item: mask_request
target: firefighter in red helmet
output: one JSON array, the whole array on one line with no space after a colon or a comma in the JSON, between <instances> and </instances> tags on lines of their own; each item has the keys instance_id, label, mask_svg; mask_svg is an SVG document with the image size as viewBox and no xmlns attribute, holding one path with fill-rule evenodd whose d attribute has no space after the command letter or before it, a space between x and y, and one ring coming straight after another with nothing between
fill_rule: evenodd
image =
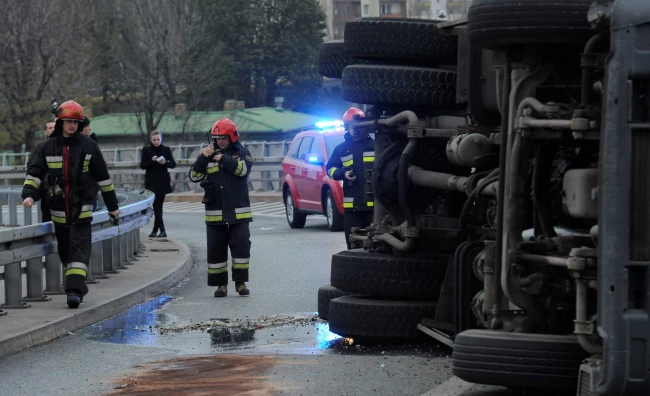
<instances>
[{"instance_id":1,"label":"firefighter in red helmet","mask_svg":"<svg viewBox=\"0 0 650 396\"><path fill-rule=\"evenodd\" d=\"M344 232L348 250L356 246L349 241L352 227L364 228L372 224L374 201L370 180L375 158L374 153L374 141L364 129L353 126L353 121L358 121L365 118L365 114L358 108L352 107L343 114L343 123L347 132L344 137L345 141L337 146L333 151L326 166L328 176L337 181L343 181L344 201Z\"/></svg>"},{"instance_id":2,"label":"firefighter in red helmet","mask_svg":"<svg viewBox=\"0 0 650 396\"><path fill-rule=\"evenodd\" d=\"M208 286L217 286L214 297L223 297L227 296L228 272L228 248L230 248L232 263L232 280L239 295L248 296L250 292L245 282L249 281L249 263L251 246L249 224L252 220L247 177L252 167L252 158L249 151L241 145L236 125L230 119L222 118L214 123L210 134L214 143L205 147L193 165L191 171L193 178L203 179L200 184L204 189L205 218L207 233Z\"/></svg>"},{"instance_id":3,"label":"firefighter in red helmet","mask_svg":"<svg viewBox=\"0 0 650 396\"><path fill-rule=\"evenodd\" d=\"M58 246L58 254L65 269L67 302L69 308L77 308L88 290L85 283L90 259L92 210L97 193L101 191L109 213L113 217L119 217L118 202L106 163L98 146L93 140L81 134L83 128L84 114L83 107L73 101L68 101L53 109L56 116L55 128L49 138L41 143L29 163L22 193L23 203L28 208L41 198L48 201ZM48 187L44 197L39 195L39 188L43 182Z\"/></svg>"}]
</instances>

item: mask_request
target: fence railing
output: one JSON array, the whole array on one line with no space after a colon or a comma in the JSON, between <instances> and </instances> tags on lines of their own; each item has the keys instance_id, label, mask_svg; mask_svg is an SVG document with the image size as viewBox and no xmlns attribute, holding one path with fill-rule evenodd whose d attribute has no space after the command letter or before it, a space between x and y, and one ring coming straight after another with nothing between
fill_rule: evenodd
<instances>
[{"instance_id":1,"label":"fence railing","mask_svg":"<svg viewBox=\"0 0 650 396\"><path fill-rule=\"evenodd\" d=\"M241 142L250 151L255 164L249 176L249 188L254 191L276 191L281 189L282 179L281 163L289 148L291 141L268 142L263 141L259 142ZM102 152L109 167L114 184L122 187L135 188L144 188L144 171L139 169L142 146L125 148L102 148ZM199 191L200 187L191 183L187 177L191 165L198 156L205 144L196 144L186 145L169 146L177 163L177 168L169 170L172 176L172 186L175 191L181 192L193 190ZM30 153L0 153L0 176L5 186L19 183L24 179L26 166Z\"/></svg>"},{"instance_id":2,"label":"fence railing","mask_svg":"<svg viewBox=\"0 0 650 396\"><path fill-rule=\"evenodd\" d=\"M6 315L5 309L30 308L32 302L50 301L49 295L64 294L64 279L52 222L48 222L17 227L3 227L0 231L0 266L3 271L0 275L4 289L4 304L0 305L0 315ZM118 197L120 201L120 218L117 224L110 218L107 211L103 209L93 212L91 257L87 274L87 283L94 283L99 278L105 278L107 274L114 273L126 267L141 250L139 229L147 224L152 215L151 206L155 196L150 191L142 190L118 189ZM21 190L0 190L0 199L6 198L8 205L7 209L11 217L12 210L16 210L13 218L17 219L17 203ZM25 223L28 224L27 215L32 216L32 210L25 210ZM23 276L26 282L26 295L23 295Z\"/></svg>"}]
</instances>

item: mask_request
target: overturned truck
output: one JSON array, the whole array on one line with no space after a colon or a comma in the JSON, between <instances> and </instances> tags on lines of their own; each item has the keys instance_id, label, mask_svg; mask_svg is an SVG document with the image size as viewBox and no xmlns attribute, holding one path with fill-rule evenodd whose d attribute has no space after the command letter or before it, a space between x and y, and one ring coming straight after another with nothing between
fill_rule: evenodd
<instances>
[{"instance_id":1,"label":"overturned truck","mask_svg":"<svg viewBox=\"0 0 650 396\"><path fill-rule=\"evenodd\" d=\"M520 388L578 389L579 395L650 395L650 0L593 1L589 0L473 0L466 20L440 23L436 21L361 19L346 23L344 41L326 43L321 47L320 71L325 77L340 78L344 100L368 105L368 118L353 125L375 135L375 161L366 192L375 200L374 224L351 235L358 248L332 256L331 285L319 289L319 312L334 332L347 337L393 338L406 339L427 334L453 347L453 373L466 381Z\"/></svg>"}]
</instances>

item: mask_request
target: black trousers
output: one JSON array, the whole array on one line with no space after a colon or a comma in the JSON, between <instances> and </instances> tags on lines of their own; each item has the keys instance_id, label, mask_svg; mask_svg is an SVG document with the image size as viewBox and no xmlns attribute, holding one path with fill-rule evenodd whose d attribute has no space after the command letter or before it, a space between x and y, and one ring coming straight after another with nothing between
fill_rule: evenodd
<instances>
[{"instance_id":1,"label":"black trousers","mask_svg":"<svg viewBox=\"0 0 650 396\"><path fill-rule=\"evenodd\" d=\"M60 259L65 271L66 287L65 292L75 292L84 295L89 291L85 283L91 254L91 225L89 222L81 224L59 225L55 223L55 233L58 245L58 252Z\"/></svg>"},{"instance_id":2,"label":"black trousers","mask_svg":"<svg viewBox=\"0 0 650 396\"><path fill-rule=\"evenodd\" d=\"M41 197L40 204L40 208L42 216L42 222L46 222L51 221L51 214L49 204L47 198L42 198ZM43 192L41 196L46 197L46 192Z\"/></svg>"},{"instance_id":3,"label":"black trousers","mask_svg":"<svg viewBox=\"0 0 650 396\"><path fill-rule=\"evenodd\" d=\"M373 216L373 210L367 210L363 211L344 211L344 230L345 238L348 250L355 247L349 240L349 235L350 237L352 227L365 228L372 224ZM353 244L357 245L357 243Z\"/></svg>"},{"instance_id":4,"label":"black trousers","mask_svg":"<svg viewBox=\"0 0 650 396\"><path fill-rule=\"evenodd\" d=\"M207 231L207 240L208 282L208 286L220 286L228 284L228 249L229 247L232 258L232 280L235 282L247 282L249 278L249 265L251 244L250 237L249 222L229 225L206 225Z\"/></svg>"},{"instance_id":5,"label":"black trousers","mask_svg":"<svg viewBox=\"0 0 650 396\"><path fill-rule=\"evenodd\" d=\"M163 205L166 194L156 194L155 199L153 204L154 218L154 231L160 230L161 232L165 232L165 228L163 220Z\"/></svg>"}]
</instances>

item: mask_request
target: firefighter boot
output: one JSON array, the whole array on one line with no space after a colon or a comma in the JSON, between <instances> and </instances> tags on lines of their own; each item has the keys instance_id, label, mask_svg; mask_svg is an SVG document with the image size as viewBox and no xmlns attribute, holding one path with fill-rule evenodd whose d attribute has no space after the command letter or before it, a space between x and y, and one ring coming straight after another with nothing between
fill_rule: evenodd
<instances>
[{"instance_id":1,"label":"firefighter boot","mask_svg":"<svg viewBox=\"0 0 650 396\"><path fill-rule=\"evenodd\" d=\"M157 236L158 230L158 225L154 225L154 227L152 231L149 235L150 238L153 238Z\"/></svg>"},{"instance_id":2,"label":"firefighter boot","mask_svg":"<svg viewBox=\"0 0 650 396\"><path fill-rule=\"evenodd\" d=\"M164 225L165 224L161 222L160 227L160 234L159 232L158 237L167 237L166 231Z\"/></svg>"},{"instance_id":3,"label":"firefighter boot","mask_svg":"<svg viewBox=\"0 0 650 396\"><path fill-rule=\"evenodd\" d=\"M247 288L245 283L244 282L238 283L240 282L236 283L236 290L239 294L241 296L246 296L250 295L250 290Z\"/></svg>"},{"instance_id":4,"label":"firefighter boot","mask_svg":"<svg viewBox=\"0 0 650 396\"><path fill-rule=\"evenodd\" d=\"M227 286L225 285L221 285L223 286L219 286L217 290L214 293L214 297L226 297L227 295Z\"/></svg>"},{"instance_id":5,"label":"firefighter boot","mask_svg":"<svg viewBox=\"0 0 650 396\"><path fill-rule=\"evenodd\" d=\"M81 297L78 293L72 292L68 293L67 294L67 304L69 308L74 309L78 308L81 302Z\"/></svg>"}]
</instances>

